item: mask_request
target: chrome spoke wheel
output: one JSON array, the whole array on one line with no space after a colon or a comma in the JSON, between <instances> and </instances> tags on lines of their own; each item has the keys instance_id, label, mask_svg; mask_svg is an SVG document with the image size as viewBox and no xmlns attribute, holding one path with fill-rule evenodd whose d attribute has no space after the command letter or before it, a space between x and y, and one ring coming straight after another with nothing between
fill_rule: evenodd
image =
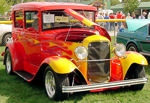
<instances>
[{"instance_id":1,"label":"chrome spoke wheel","mask_svg":"<svg viewBox=\"0 0 150 103\"><path fill-rule=\"evenodd\" d=\"M54 75L52 72L53 71L48 71L46 74L45 79L45 83L46 91L49 97L52 98L53 98L54 94L55 96L56 89L55 91L56 87Z\"/></svg>"}]
</instances>

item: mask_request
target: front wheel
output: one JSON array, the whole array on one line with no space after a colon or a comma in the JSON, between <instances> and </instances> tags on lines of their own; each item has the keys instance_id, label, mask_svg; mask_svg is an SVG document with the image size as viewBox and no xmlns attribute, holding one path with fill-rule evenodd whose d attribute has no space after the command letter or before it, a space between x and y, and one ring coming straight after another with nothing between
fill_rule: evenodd
<instances>
[{"instance_id":1,"label":"front wheel","mask_svg":"<svg viewBox=\"0 0 150 103\"><path fill-rule=\"evenodd\" d=\"M57 74L48 66L45 71L44 76L45 89L47 94L50 99L58 100L62 100L66 99L69 95L68 93L62 93L62 86L69 86L69 81L68 77L65 76L67 75L63 75Z\"/></svg>"},{"instance_id":2,"label":"front wheel","mask_svg":"<svg viewBox=\"0 0 150 103\"><path fill-rule=\"evenodd\" d=\"M145 70L143 66L141 65L134 65L136 64L132 65L129 69L125 78L127 81L127 79L131 79L144 78L145 76ZM139 84L135 85L132 85L128 87L127 88L131 90L142 90L144 86L144 84Z\"/></svg>"}]
</instances>

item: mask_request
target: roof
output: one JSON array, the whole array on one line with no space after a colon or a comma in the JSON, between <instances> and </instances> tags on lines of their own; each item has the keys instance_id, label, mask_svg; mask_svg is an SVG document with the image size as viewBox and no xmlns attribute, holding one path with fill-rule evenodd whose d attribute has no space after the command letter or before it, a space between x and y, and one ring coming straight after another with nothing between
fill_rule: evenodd
<instances>
[{"instance_id":1,"label":"roof","mask_svg":"<svg viewBox=\"0 0 150 103\"><path fill-rule=\"evenodd\" d=\"M89 1L85 0L76 0L78 3L85 4L87 5L90 4L96 0L87 0ZM75 0L57 0L57 2L74 2ZM46 0L52 2L56 2L56 0Z\"/></svg>"},{"instance_id":2,"label":"roof","mask_svg":"<svg viewBox=\"0 0 150 103\"><path fill-rule=\"evenodd\" d=\"M29 10L33 9L34 10L40 9L41 10L52 10L61 9L65 9L69 8L77 10L79 9L82 10L80 9L87 10L92 10L96 11L96 8L95 7L83 4L76 3L72 3L58 2L30 2L26 3L21 3L14 6L13 9L14 10L22 9Z\"/></svg>"},{"instance_id":3,"label":"roof","mask_svg":"<svg viewBox=\"0 0 150 103\"><path fill-rule=\"evenodd\" d=\"M141 2L138 8L136 9L150 9L150 2ZM123 2L122 4L118 4L114 6L111 6L111 9L114 10L122 10L123 8Z\"/></svg>"}]
</instances>

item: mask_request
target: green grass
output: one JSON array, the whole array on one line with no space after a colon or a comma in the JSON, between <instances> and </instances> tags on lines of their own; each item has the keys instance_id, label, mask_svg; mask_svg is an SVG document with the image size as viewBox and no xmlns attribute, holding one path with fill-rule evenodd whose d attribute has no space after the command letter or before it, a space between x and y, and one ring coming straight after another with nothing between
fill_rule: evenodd
<instances>
[{"instance_id":1,"label":"green grass","mask_svg":"<svg viewBox=\"0 0 150 103\"><path fill-rule=\"evenodd\" d=\"M5 46L0 46L0 60L3 60L3 56L1 56L2 52L4 52L5 48Z\"/></svg>"},{"instance_id":2,"label":"green grass","mask_svg":"<svg viewBox=\"0 0 150 103\"><path fill-rule=\"evenodd\" d=\"M0 103L54 103L55 101L48 99L43 86L38 83L29 83L23 80L23 79L16 75L7 75L5 72L5 68L3 64L2 66L2 61L0 61ZM148 103L150 99L150 81L148 81L147 85L146 83L142 91L129 91L122 89L105 91L103 92L92 93L86 92L72 94L67 100L60 102L61 103L63 102L68 103ZM150 79L150 66L147 66L146 69L146 73L148 78ZM4 47L0 47L0 54L4 49Z\"/></svg>"}]
</instances>

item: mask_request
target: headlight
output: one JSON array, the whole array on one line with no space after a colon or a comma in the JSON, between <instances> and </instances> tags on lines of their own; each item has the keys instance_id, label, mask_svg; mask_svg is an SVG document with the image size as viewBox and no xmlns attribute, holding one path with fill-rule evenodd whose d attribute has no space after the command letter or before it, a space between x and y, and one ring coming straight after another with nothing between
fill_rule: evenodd
<instances>
[{"instance_id":1,"label":"headlight","mask_svg":"<svg viewBox=\"0 0 150 103\"><path fill-rule=\"evenodd\" d=\"M82 46L80 46L76 48L75 51L75 55L80 59L84 59L88 56L88 52L86 47Z\"/></svg>"},{"instance_id":2,"label":"headlight","mask_svg":"<svg viewBox=\"0 0 150 103\"><path fill-rule=\"evenodd\" d=\"M116 55L116 56L120 57L124 56L124 55L126 51L126 47L122 44L116 44L116 47L114 51Z\"/></svg>"}]
</instances>

